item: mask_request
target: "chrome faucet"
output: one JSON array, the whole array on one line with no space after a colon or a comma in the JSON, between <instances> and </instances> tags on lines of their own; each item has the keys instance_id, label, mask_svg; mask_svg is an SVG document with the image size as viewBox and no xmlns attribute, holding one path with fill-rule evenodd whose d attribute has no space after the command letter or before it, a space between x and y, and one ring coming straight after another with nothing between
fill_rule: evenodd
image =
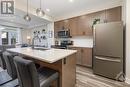
<instances>
[{"instance_id":1,"label":"chrome faucet","mask_svg":"<svg viewBox=\"0 0 130 87\"><path fill-rule=\"evenodd\" d=\"M40 38L37 36L39 35L35 36L34 37L32 40L32 49L34 49L34 41L35 39L39 39L39 42L41 42L41 38Z\"/></svg>"}]
</instances>

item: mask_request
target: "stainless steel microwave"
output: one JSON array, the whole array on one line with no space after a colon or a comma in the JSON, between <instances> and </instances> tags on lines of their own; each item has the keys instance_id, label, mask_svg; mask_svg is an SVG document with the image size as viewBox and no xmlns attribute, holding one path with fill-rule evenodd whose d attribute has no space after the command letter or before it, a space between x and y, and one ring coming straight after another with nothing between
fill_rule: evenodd
<instances>
[{"instance_id":1,"label":"stainless steel microwave","mask_svg":"<svg viewBox=\"0 0 130 87\"><path fill-rule=\"evenodd\" d=\"M69 38L70 36L70 31L68 30L62 30L58 31L58 37L61 38Z\"/></svg>"}]
</instances>

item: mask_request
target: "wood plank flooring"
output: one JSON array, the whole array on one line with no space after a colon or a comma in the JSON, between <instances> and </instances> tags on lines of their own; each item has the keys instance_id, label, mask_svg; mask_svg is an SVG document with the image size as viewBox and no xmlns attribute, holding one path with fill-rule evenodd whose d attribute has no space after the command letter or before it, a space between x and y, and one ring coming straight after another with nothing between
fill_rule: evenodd
<instances>
[{"instance_id":1,"label":"wood plank flooring","mask_svg":"<svg viewBox=\"0 0 130 87\"><path fill-rule=\"evenodd\" d=\"M124 82L120 82L113 80L109 79L99 76L93 74L92 70L84 67L78 66L77 65L76 72L76 76L77 74L76 79L76 84L77 82L76 87L130 87L130 85L129 85Z\"/></svg>"},{"instance_id":2,"label":"wood plank flooring","mask_svg":"<svg viewBox=\"0 0 130 87\"><path fill-rule=\"evenodd\" d=\"M127 84L123 82L119 82L114 80L108 79L100 76L94 75L91 69L79 66L77 66L76 71L76 87L130 87L130 85ZM1 71L2 71L1 67L0 70ZM6 87L10 87L12 86L8 86Z\"/></svg>"}]
</instances>

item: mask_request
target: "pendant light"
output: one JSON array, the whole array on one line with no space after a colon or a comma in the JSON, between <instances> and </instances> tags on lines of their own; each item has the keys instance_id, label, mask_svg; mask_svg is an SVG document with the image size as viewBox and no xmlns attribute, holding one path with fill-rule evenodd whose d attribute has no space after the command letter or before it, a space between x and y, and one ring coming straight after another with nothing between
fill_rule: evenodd
<instances>
[{"instance_id":1,"label":"pendant light","mask_svg":"<svg viewBox=\"0 0 130 87\"><path fill-rule=\"evenodd\" d=\"M31 21L31 18L28 12L28 0L27 1L27 13L24 17L24 20L29 21L27 22Z\"/></svg>"},{"instance_id":2,"label":"pendant light","mask_svg":"<svg viewBox=\"0 0 130 87\"><path fill-rule=\"evenodd\" d=\"M36 14L39 16L44 16L45 14L46 13L42 10L41 5L42 4L41 0L40 1L40 8L37 8L36 10Z\"/></svg>"}]
</instances>

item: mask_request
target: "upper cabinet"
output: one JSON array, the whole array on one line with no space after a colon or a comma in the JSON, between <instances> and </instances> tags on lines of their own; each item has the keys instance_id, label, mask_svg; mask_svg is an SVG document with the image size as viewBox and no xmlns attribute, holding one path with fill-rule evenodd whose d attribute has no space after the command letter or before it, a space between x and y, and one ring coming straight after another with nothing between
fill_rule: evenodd
<instances>
[{"instance_id":1,"label":"upper cabinet","mask_svg":"<svg viewBox=\"0 0 130 87\"><path fill-rule=\"evenodd\" d=\"M78 29L78 18L76 17L72 18L70 18L69 21L70 26L69 27L71 36L75 36L79 35L78 32L79 34Z\"/></svg>"},{"instance_id":2,"label":"upper cabinet","mask_svg":"<svg viewBox=\"0 0 130 87\"><path fill-rule=\"evenodd\" d=\"M114 7L116 8L108 9L106 11L106 22L110 22L121 21L122 14L122 10L121 7Z\"/></svg>"},{"instance_id":3,"label":"upper cabinet","mask_svg":"<svg viewBox=\"0 0 130 87\"><path fill-rule=\"evenodd\" d=\"M92 34L92 30L90 22L91 20L91 16L89 15L82 15L84 16L79 16L78 19L78 25L77 23L78 27L77 25L78 29L78 34L76 35L80 35L78 36L83 35L91 36Z\"/></svg>"},{"instance_id":4,"label":"upper cabinet","mask_svg":"<svg viewBox=\"0 0 130 87\"><path fill-rule=\"evenodd\" d=\"M92 30L93 21L96 19L100 19L100 23L112 22L121 21L122 12L121 10L121 6L119 7L117 7L109 9L96 12L80 16L64 20L55 22L54 24L55 38L56 36L57 31L62 29L63 26L65 29L69 29L70 31L71 36L92 36L93 34L92 32L93 28Z\"/></svg>"},{"instance_id":5,"label":"upper cabinet","mask_svg":"<svg viewBox=\"0 0 130 87\"><path fill-rule=\"evenodd\" d=\"M69 25L69 20L61 20L63 21L54 22L54 31L55 37L57 37L57 33L59 30L66 29L71 29L69 27L70 23Z\"/></svg>"}]
</instances>

